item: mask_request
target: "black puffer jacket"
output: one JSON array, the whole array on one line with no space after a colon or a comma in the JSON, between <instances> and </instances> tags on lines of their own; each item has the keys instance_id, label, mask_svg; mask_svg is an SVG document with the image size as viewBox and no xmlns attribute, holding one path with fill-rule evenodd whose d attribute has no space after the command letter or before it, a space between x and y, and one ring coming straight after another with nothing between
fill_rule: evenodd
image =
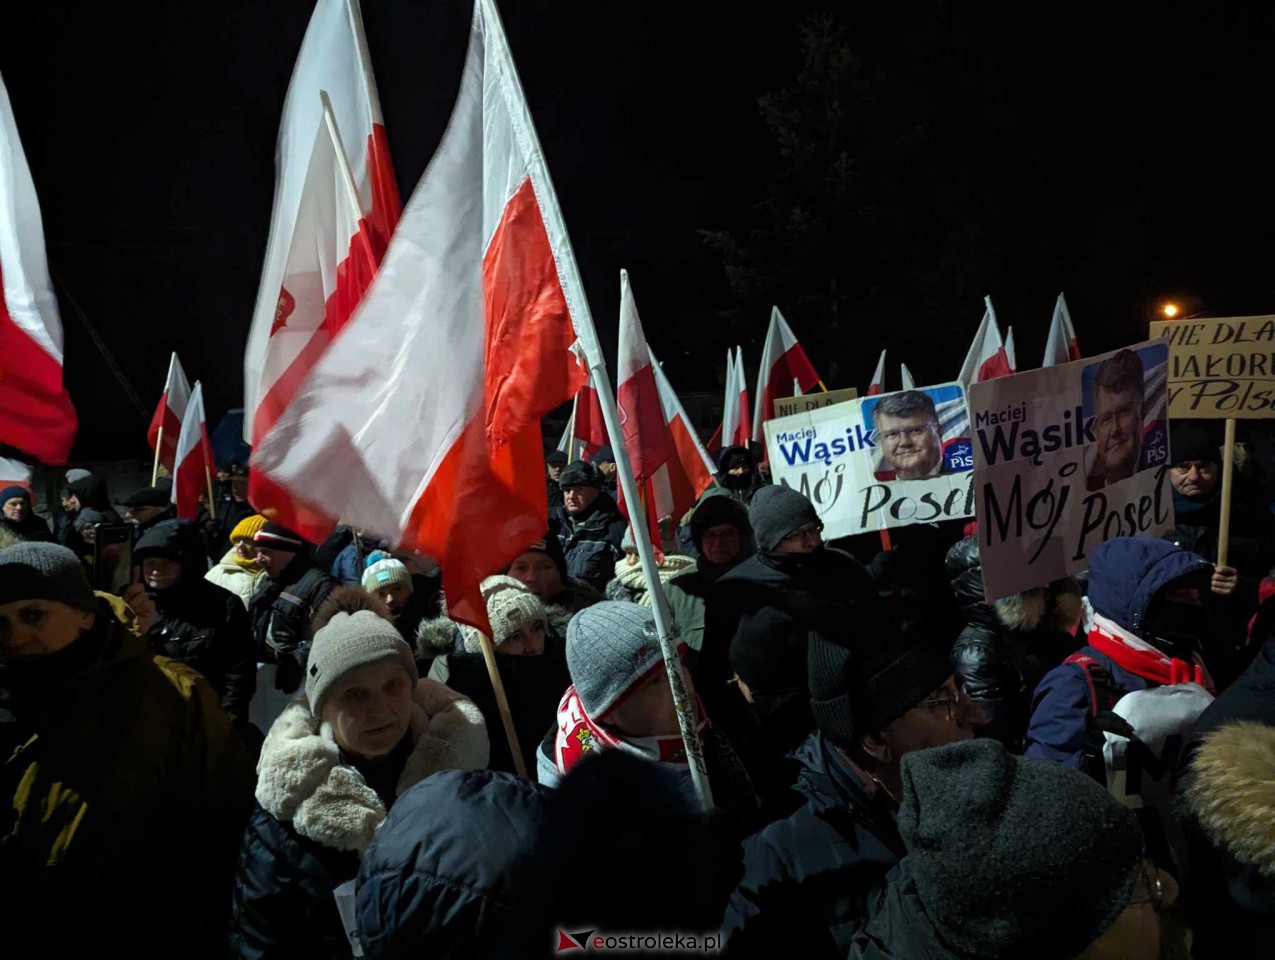
<instances>
[{"instance_id":1,"label":"black puffer jacket","mask_svg":"<svg viewBox=\"0 0 1275 960\"><path fill-rule=\"evenodd\" d=\"M336 585L336 581L314 565L308 553L303 551L298 553L277 579L262 576L248 607L257 660L278 665L276 684L279 690L289 694L300 686L311 641L310 625L314 612Z\"/></svg>"},{"instance_id":2,"label":"black puffer jacket","mask_svg":"<svg viewBox=\"0 0 1275 960\"><path fill-rule=\"evenodd\" d=\"M170 520L156 525L142 535L134 549L134 561L139 564L150 556L177 561L182 567L182 579L172 588L150 592L159 613L146 638L153 650L202 673L218 695L225 710L236 721L245 721L256 684L255 648L248 617L238 597L204 579L207 567L202 540L194 525L184 520Z\"/></svg>"},{"instance_id":3,"label":"black puffer jacket","mask_svg":"<svg viewBox=\"0 0 1275 960\"><path fill-rule=\"evenodd\" d=\"M412 787L398 799L365 855L359 873L357 904L358 927L365 958L377 960L414 956L445 957L494 957L508 930L509 916L523 893L516 887L514 866L533 845L543 819L548 791L532 782L506 773L487 771L443 771Z\"/></svg>"},{"instance_id":4,"label":"black puffer jacket","mask_svg":"<svg viewBox=\"0 0 1275 960\"><path fill-rule=\"evenodd\" d=\"M624 556L621 546L628 522L620 513L615 501L606 492L601 492L592 504L579 515L567 515L559 530L559 539L566 559L568 576L582 580L599 591L604 590L607 582L612 578L616 562Z\"/></svg>"},{"instance_id":5,"label":"black puffer jacket","mask_svg":"<svg viewBox=\"0 0 1275 960\"><path fill-rule=\"evenodd\" d=\"M968 537L953 545L945 560L952 587L962 608L964 624L952 650L954 672L967 697L981 708L986 721L979 726L983 734L997 739L1010 749L1020 752L1030 714L1032 693L1043 676L1081 646L1069 628L1079 619L1081 602L1078 584L1070 579L991 603L986 602L977 537Z\"/></svg>"}]
</instances>

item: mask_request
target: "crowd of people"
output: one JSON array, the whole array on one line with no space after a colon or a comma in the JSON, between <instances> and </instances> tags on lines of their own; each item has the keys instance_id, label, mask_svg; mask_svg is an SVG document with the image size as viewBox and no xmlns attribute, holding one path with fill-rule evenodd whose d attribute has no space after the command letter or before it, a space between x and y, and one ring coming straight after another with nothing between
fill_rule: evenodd
<instances>
[{"instance_id":1,"label":"crowd of people","mask_svg":"<svg viewBox=\"0 0 1275 960\"><path fill-rule=\"evenodd\" d=\"M679 933L730 955L828 957L1136 960L1268 956L1275 923L1275 525L1256 478L1236 488L1228 563L1218 563L1220 439L1200 423L1175 424L1170 472L1177 526L1165 539L1113 538L1091 550L1088 573L992 602L985 600L977 523L899 527L887 549L873 536L828 543L816 508L798 491L768 483L754 450L723 449L716 483L667 530L658 565L714 805L702 809L656 631L653 590L615 497L614 457L604 447L587 462L546 457L547 531L480 586L491 632L449 619L438 565L368 530L342 528L318 545L252 511L242 469L226 469L216 490L216 519L176 520L166 480L113 501L101 477L72 469L50 525L20 485L0 492L0 899L12 954L82 955L110 946L137 957L534 957L573 947L572 937ZM131 584L104 590L101 531L129 524Z\"/></svg>"}]
</instances>

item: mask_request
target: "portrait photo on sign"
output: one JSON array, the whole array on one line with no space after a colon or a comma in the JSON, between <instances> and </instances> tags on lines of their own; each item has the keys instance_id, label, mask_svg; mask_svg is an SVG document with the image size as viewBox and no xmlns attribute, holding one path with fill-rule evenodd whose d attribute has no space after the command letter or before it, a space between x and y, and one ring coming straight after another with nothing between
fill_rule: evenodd
<instances>
[{"instance_id":1,"label":"portrait photo on sign","mask_svg":"<svg viewBox=\"0 0 1275 960\"><path fill-rule=\"evenodd\" d=\"M875 443L873 473L875 480L896 482L918 480L964 473L974 469L967 407L959 385L949 384L870 397L860 401L864 430L871 432Z\"/></svg>"},{"instance_id":2,"label":"portrait photo on sign","mask_svg":"<svg viewBox=\"0 0 1275 960\"><path fill-rule=\"evenodd\" d=\"M1092 418L1092 440L1084 450L1084 464L1087 491L1096 491L1130 478L1141 471L1164 464L1168 458L1168 435L1165 351L1153 347L1119 350L1104 360L1085 367L1082 376L1082 402L1085 419Z\"/></svg>"}]
</instances>

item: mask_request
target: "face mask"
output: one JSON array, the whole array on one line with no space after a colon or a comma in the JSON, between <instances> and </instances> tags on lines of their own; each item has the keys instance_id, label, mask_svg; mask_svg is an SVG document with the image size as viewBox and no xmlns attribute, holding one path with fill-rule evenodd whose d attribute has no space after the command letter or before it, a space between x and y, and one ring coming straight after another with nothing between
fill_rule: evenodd
<instances>
[{"instance_id":1,"label":"face mask","mask_svg":"<svg viewBox=\"0 0 1275 960\"><path fill-rule=\"evenodd\" d=\"M1141 630L1143 638L1165 653L1178 659L1189 661L1199 648L1208 628L1208 620L1205 608L1201 605L1184 604L1156 597L1149 608Z\"/></svg>"}]
</instances>

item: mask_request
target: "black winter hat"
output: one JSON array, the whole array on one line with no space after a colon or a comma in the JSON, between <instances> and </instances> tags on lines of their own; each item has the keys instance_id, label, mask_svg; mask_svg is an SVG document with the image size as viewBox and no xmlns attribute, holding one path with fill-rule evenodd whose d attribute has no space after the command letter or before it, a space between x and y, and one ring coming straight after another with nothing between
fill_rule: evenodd
<instances>
[{"instance_id":1,"label":"black winter hat","mask_svg":"<svg viewBox=\"0 0 1275 960\"><path fill-rule=\"evenodd\" d=\"M555 450L549 453L545 457L545 464L550 465L559 464L564 465L568 462L568 458L565 452Z\"/></svg>"},{"instance_id":2,"label":"black winter hat","mask_svg":"<svg viewBox=\"0 0 1275 960\"><path fill-rule=\"evenodd\" d=\"M298 534L278 524L268 521L254 536L253 543L260 546L284 552L301 552L312 546Z\"/></svg>"},{"instance_id":3,"label":"black winter hat","mask_svg":"<svg viewBox=\"0 0 1275 960\"><path fill-rule=\"evenodd\" d=\"M903 794L897 820L920 902L945 943L960 955L996 960L1029 957L1035 960L1064 960L1078 956L1110 928L1131 899L1144 844L1136 816L1085 775L1057 764L1010 755L997 741L983 738L907 754L902 761Z\"/></svg>"},{"instance_id":4,"label":"black winter hat","mask_svg":"<svg viewBox=\"0 0 1275 960\"><path fill-rule=\"evenodd\" d=\"M596 464L604 462L615 462L615 457L610 445L602 445L591 458L591 463Z\"/></svg>"},{"instance_id":5,"label":"black winter hat","mask_svg":"<svg viewBox=\"0 0 1275 960\"><path fill-rule=\"evenodd\" d=\"M876 645L869 647L870 639L864 641L864 648L857 653L816 633L811 633L808 649L808 675L812 712L821 731L842 748L852 748L862 736L877 733L902 716L945 682L953 673L950 657L950 642L909 639L897 633L876 638Z\"/></svg>"},{"instance_id":6,"label":"black winter hat","mask_svg":"<svg viewBox=\"0 0 1275 960\"><path fill-rule=\"evenodd\" d=\"M783 484L761 487L752 497L749 508L749 515L759 550L771 551L787 536L807 523L819 521L818 513L805 496Z\"/></svg>"},{"instance_id":7,"label":"black winter hat","mask_svg":"<svg viewBox=\"0 0 1275 960\"><path fill-rule=\"evenodd\" d=\"M1220 465L1222 458L1221 449L1223 442L1216 429L1211 426L1212 421L1180 420L1173 423L1170 435L1170 448L1171 462L1175 464L1187 461L1206 461Z\"/></svg>"},{"instance_id":8,"label":"black winter hat","mask_svg":"<svg viewBox=\"0 0 1275 960\"><path fill-rule=\"evenodd\" d=\"M145 487L135 492L122 501L122 505L130 508L153 507L166 507L171 505L172 489L171 479L166 478L159 478L154 486Z\"/></svg>"},{"instance_id":9,"label":"black winter hat","mask_svg":"<svg viewBox=\"0 0 1275 960\"><path fill-rule=\"evenodd\" d=\"M561 488L585 486L600 487L600 480L594 467L587 462L579 460L571 463L560 472L558 483Z\"/></svg>"},{"instance_id":10,"label":"black winter hat","mask_svg":"<svg viewBox=\"0 0 1275 960\"><path fill-rule=\"evenodd\" d=\"M543 553L551 559L558 571L563 584L567 583L569 579L565 557L558 535L558 525L556 521L550 521L550 526L543 539L529 546L524 552L538 552ZM508 575L509 568L513 565L512 561L504 572Z\"/></svg>"},{"instance_id":11,"label":"black winter hat","mask_svg":"<svg viewBox=\"0 0 1275 960\"><path fill-rule=\"evenodd\" d=\"M42 600L62 603L87 612L95 611L96 604L94 592L88 581L82 563L69 548L50 543L27 542L0 549L0 604L31 600Z\"/></svg>"}]
</instances>

